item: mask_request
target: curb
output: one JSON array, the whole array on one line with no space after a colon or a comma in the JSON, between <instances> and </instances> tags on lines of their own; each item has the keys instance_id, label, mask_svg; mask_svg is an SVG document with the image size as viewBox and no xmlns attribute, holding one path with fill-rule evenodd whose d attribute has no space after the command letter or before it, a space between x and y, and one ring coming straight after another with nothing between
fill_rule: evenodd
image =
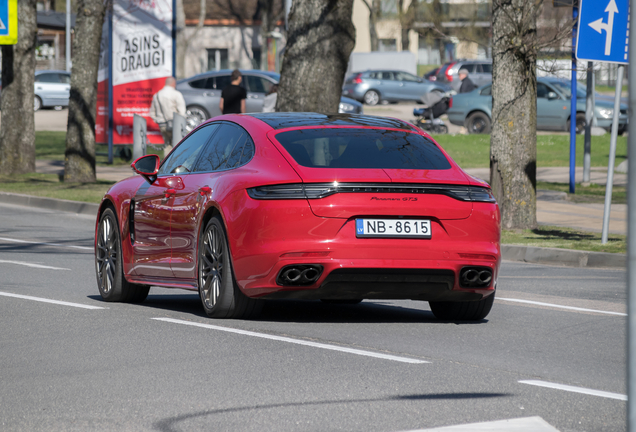
<instances>
[{"instance_id":1,"label":"curb","mask_svg":"<svg viewBox=\"0 0 636 432\"><path fill-rule=\"evenodd\" d=\"M96 217L99 208L98 204L50 198L19 194L0 192L0 202L8 204L18 205L73 213L92 216Z\"/></svg>"},{"instance_id":2,"label":"curb","mask_svg":"<svg viewBox=\"0 0 636 432\"><path fill-rule=\"evenodd\" d=\"M557 264L574 267L592 267L615 268L626 268L626 255L617 253L606 253L553 248L547 248L524 246L502 244L501 249L502 259L504 260L546 264Z\"/></svg>"},{"instance_id":3,"label":"curb","mask_svg":"<svg viewBox=\"0 0 636 432\"><path fill-rule=\"evenodd\" d=\"M565 249L522 246L501 244L502 260L547 264L556 264L574 267L589 267L626 268L626 254L594 252ZM0 202L17 205L88 215L96 217L99 208L98 204L57 199L10 193L0 192Z\"/></svg>"}]
</instances>

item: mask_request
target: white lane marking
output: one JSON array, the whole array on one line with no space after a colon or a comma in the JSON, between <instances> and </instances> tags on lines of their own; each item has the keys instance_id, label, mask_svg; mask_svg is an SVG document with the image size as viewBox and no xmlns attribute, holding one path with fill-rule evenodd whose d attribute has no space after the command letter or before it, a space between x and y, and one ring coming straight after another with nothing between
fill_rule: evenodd
<instances>
[{"instance_id":1,"label":"white lane marking","mask_svg":"<svg viewBox=\"0 0 636 432\"><path fill-rule=\"evenodd\" d=\"M627 314L625 313L606 311L591 309L568 306L527 300L497 297L496 300L506 301L513 302L529 304L548 307L577 311L584 312L589 312L621 316L627 316Z\"/></svg>"},{"instance_id":2,"label":"white lane marking","mask_svg":"<svg viewBox=\"0 0 636 432\"><path fill-rule=\"evenodd\" d=\"M0 263L21 265L34 268L46 269L57 270L70 270L68 271L72 270L67 268L62 268L56 267L37 264L25 262L8 260L0 260Z\"/></svg>"},{"instance_id":3,"label":"white lane marking","mask_svg":"<svg viewBox=\"0 0 636 432\"><path fill-rule=\"evenodd\" d=\"M560 384L554 383L538 380L520 380L519 383L542 387L561 390L583 394L596 396L618 400L627 401L627 395L616 393L602 391L580 387Z\"/></svg>"},{"instance_id":4,"label":"white lane marking","mask_svg":"<svg viewBox=\"0 0 636 432\"><path fill-rule=\"evenodd\" d=\"M17 243L33 244L40 245L62 247L93 251L95 249L92 247L88 247L72 245L60 244L55 243L39 242L16 239L0 237L0 241L3 241Z\"/></svg>"},{"instance_id":5,"label":"white lane marking","mask_svg":"<svg viewBox=\"0 0 636 432\"><path fill-rule=\"evenodd\" d=\"M538 416L533 417L511 419L488 422L484 422L451 426L428 429L423 429L407 432L497 432L560 432Z\"/></svg>"},{"instance_id":6,"label":"white lane marking","mask_svg":"<svg viewBox=\"0 0 636 432\"><path fill-rule=\"evenodd\" d=\"M413 364L422 364L431 362L411 358L395 356L368 351L327 344L313 342L261 333L213 325L204 324L168 318L151 318L154 320L197 327L255 337L290 343L324 349L338 351L353 354Z\"/></svg>"},{"instance_id":7,"label":"white lane marking","mask_svg":"<svg viewBox=\"0 0 636 432\"><path fill-rule=\"evenodd\" d=\"M35 301L60 305L69 306L80 308L89 309L106 309L103 307L96 306L74 303L68 302L36 297L16 294L4 292L0 292L0 296L3 296L16 298Z\"/></svg>"}]
</instances>

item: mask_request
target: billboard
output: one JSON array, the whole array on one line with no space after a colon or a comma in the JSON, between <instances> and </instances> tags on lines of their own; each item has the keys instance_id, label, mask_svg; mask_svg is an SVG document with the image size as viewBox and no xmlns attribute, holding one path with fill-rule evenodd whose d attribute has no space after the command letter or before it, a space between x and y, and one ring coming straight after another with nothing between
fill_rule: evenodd
<instances>
[{"instance_id":1,"label":"billboard","mask_svg":"<svg viewBox=\"0 0 636 432\"><path fill-rule=\"evenodd\" d=\"M110 112L112 116L112 144L133 144L133 118L135 113L146 118L148 127L147 136L148 144L163 144L163 139L158 126L150 119L149 114L152 96L164 86L166 78L173 75L173 0L114 0L110 25L110 54L109 58L112 83L108 83L108 76L103 80L98 79L98 89L102 103L98 102L98 117L96 127L96 135L100 136L101 127L100 106L103 108L101 112ZM109 84L112 85L112 107L108 107L108 98L102 98L108 94Z\"/></svg>"}]
</instances>

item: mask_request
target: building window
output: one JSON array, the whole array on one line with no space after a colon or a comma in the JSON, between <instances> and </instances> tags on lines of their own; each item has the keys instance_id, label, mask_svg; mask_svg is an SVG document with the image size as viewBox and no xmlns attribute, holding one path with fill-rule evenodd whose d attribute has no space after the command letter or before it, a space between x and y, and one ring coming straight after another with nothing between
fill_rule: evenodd
<instances>
[{"instance_id":1,"label":"building window","mask_svg":"<svg viewBox=\"0 0 636 432\"><path fill-rule=\"evenodd\" d=\"M397 51L397 40L395 39L380 39L379 42L379 51Z\"/></svg>"},{"instance_id":2,"label":"building window","mask_svg":"<svg viewBox=\"0 0 636 432\"><path fill-rule=\"evenodd\" d=\"M210 49L207 49L208 61L208 70L216 70L227 69L229 68L228 57L228 49L221 49L214 48Z\"/></svg>"}]
</instances>

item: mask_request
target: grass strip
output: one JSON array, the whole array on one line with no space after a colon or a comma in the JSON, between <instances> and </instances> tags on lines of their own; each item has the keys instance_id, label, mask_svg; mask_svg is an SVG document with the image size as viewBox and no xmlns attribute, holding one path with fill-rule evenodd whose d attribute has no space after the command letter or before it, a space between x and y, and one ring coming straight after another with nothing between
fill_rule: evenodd
<instances>
[{"instance_id":1,"label":"grass strip","mask_svg":"<svg viewBox=\"0 0 636 432\"><path fill-rule=\"evenodd\" d=\"M557 183L537 181L537 190L549 190L563 192L567 193L567 200L576 203L599 203L603 204L605 201L605 195L606 189L605 185L593 184L585 186L581 184L576 184L575 194L569 194L569 184L563 183ZM627 204L627 191L625 186L620 186L614 185L612 189L612 204Z\"/></svg>"},{"instance_id":2,"label":"grass strip","mask_svg":"<svg viewBox=\"0 0 636 432\"><path fill-rule=\"evenodd\" d=\"M60 199L93 203L99 203L106 192L114 182L99 180L95 183L70 183L60 181L59 175L53 174L30 173L20 175L0 176L0 191L5 192Z\"/></svg>"},{"instance_id":3,"label":"grass strip","mask_svg":"<svg viewBox=\"0 0 636 432\"><path fill-rule=\"evenodd\" d=\"M601 233L597 233L582 231L570 228L566 228L553 226L539 226L538 228L530 230L503 230L501 240L502 244L569 249L597 252L618 253L626 253L626 235L610 234L606 244L601 244Z\"/></svg>"},{"instance_id":4,"label":"grass strip","mask_svg":"<svg viewBox=\"0 0 636 432\"><path fill-rule=\"evenodd\" d=\"M490 135L447 135L435 135L437 141L462 168L484 168L489 167L490 153ZM565 135L537 135L537 167L569 167L569 158L570 136ZM604 136L592 136L591 167L607 167L609 159L610 133ZM627 137L617 137L616 166L627 157ZM584 135L578 135L576 141L576 166L583 166L583 157Z\"/></svg>"}]
</instances>

